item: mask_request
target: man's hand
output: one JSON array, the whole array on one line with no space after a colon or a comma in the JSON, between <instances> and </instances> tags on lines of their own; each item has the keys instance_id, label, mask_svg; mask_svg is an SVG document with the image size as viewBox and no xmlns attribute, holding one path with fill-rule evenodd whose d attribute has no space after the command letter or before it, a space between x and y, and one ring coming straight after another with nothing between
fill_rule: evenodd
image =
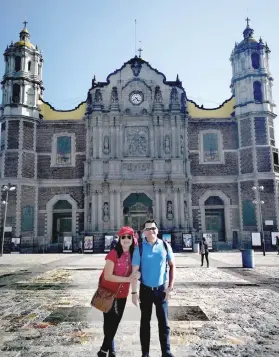
<instances>
[{"instance_id":1,"label":"man's hand","mask_svg":"<svg viewBox=\"0 0 279 358\"><path fill-rule=\"evenodd\" d=\"M167 287L169 288L166 288L164 292L166 293L165 301L166 300L168 300L170 298L173 291L173 288Z\"/></svg>"},{"instance_id":2,"label":"man's hand","mask_svg":"<svg viewBox=\"0 0 279 358\"><path fill-rule=\"evenodd\" d=\"M138 293L134 293L136 294L132 294L132 302L137 308L139 305L140 301Z\"/></svg>"}]
</instances>

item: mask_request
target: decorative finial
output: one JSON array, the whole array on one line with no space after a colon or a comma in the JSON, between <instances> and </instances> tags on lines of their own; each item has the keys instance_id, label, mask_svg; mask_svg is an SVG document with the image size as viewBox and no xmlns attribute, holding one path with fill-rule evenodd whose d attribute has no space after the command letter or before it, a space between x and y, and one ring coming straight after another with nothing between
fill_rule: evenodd
<instances>
[{"instance_id":1,"label":"decorative finial","mask_svg":"<svg viewBox=\"0 0 279 358\"><path fill-rule=\"evenodd\" d=\"M263 41L261 37L260 36L259 42L262 43L263 43Z\"/></svg>"},{"instance_id":2,"label":"decorative finial","mask_svg":"<svg viewBox=\"0 0 279 358\"><path fill-rule=\"evenodd\" d=\"M28 22L26 21L26 17L25 20L25 21L23 22L25 29Z\"/></svg>"},{"instance_id":3,"label":"decorative finial","mask_svg":"<svg viewBox=\"0 0 279 358\"><path fill-rule=\"evenodd\" d=\"M247 23L247 27L249 27L249 23L250 19L248 17L245 19Z\"/></svg>"},{"instance_id":4,"label":"decorative finial","mask_svg":"<svg viewBox=\"0 0 279 358\"><path fill-rule=\"evenodd\" d=\"M180 82L179 77L179 75L177 73L176 82Z\"/></svg>"}]
</instances>

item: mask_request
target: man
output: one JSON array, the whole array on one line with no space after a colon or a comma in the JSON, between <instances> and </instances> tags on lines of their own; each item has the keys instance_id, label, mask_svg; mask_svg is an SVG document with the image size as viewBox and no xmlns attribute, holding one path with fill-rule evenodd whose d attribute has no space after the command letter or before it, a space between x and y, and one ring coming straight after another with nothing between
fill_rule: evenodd
<instances>
[{"instance_id":1,"label":"man","mask_svg":"<svg viewBox=\"0 0 279 358\"><path fill-rule=\"evenodd\" d=\"M207 268L209 267L209 263L208 254L209 254L208 245L205 238L202 238L202 242L201 240L200 245L201 263L201 266L203 266L204 260L204 256L205 256L207 263Z\"/></svg>"},{"instance_id":2,"label":"man","mask_svg":"<svg viewBox=\"0 0 279 358\"><path fill-rule=\"evenodd\" d=\"M116 235L111 243L110 248L110 250L114 249L116 245L117 244L119 239L117 235Z\"/></svg>"},{"instance_id":3,"label":"man","mask_svg":"<svg viewBox=\"0 0 279 358\"><path fill-rule=\"evenodd\" d=\"M139 301L141 312L140 331L140 338L143 357L149 357L150 339L150 323L153 304L155 305L158 322L160 343L163 357L173 357L170 348L170 328L168 324L168 300L173 288L175 276L175 270L174 255L171 246L157 237L158 233L158 227L155 220L146 220L143 231L145 237L140 245L135 249L132 262L134 272L141 270L141 280L139 296L137 290L137 281L132 281L132 303L137 306ZM167 269L167 262L170 268L169 273L169 279L168 286L166 286L167 276L166 267Z\"/></svg>"}]
</instances>

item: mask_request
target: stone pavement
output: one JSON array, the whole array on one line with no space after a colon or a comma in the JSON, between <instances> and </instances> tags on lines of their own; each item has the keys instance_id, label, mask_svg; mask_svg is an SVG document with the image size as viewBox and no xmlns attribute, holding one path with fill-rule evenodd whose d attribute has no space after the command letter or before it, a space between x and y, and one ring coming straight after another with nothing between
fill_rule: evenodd
<instances>
[{"instance_id":1,"label":"stone pavement","mask_svg":"<svg viewBox=\"0 0 279 358\"><path fill-rule=\"evenodd\" d=\"M192 253L175 253L177 266L176 291L169 303L172 350L175 356L279 356L279 257L274 253L268 253L264 258L260 252L255 254L256 269L242 269L240 252L210 253L210 268L201 268L199 255ZM74 254L13 254L0 257L0 356L96 356L102 340L102 314L89 306L90 300L97 286L97 282L103 266L105 254ZM139 338L139 309L131 305L131 297L128 297L128 303L116 337L116 343L118 356L141 356ZM151 323L151 356L161 356L155 314Z\"/></svg>"}]
</instances>

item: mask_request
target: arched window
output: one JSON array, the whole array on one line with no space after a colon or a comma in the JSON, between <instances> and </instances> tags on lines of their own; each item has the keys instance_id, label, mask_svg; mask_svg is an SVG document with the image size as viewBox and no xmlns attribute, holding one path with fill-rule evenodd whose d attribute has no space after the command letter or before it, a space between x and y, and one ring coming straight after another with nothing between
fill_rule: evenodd
<instances>
[{"instance_id":1,"label":"arched window","mask_svg":"<svg viewBox=\"0 0 279 358\"><path fill-rule=\"evenodd\" d=\"M17 72L21 70L21 58L20 56L16 56L15 59L15 71Z\"/></svg>"},{"instance_id":2,"label":"arched window","mask_svg":"<svg viewBox=\"0 0 279 358\"><path fill-rule=\"evenodd\" d=\"M259 54L257 53L252 53L251 58L252 63L252 67L255 69L258 69L260 66L260 61Z\"/></svg>"},{"instance_id":3,"label":"arched window","mask_svg":"<svg viewBox=\"0 0 279 358\"><path fill-rule=\"evenodd\" d=\"M17 104L20 103L20 85L18 84L14 84L13 87L13 91L12 102Z\"/></svg>"},{"instance_id":4,"label":"arched window","mask_svg":"<svg viewBox=\"0 0 279 358\"><path fill-rule=\"evenodd\" d=\"M257 81L256 80L253 84L254 95L254 99L257 101L262 102L262 89L261 82Z\"/></svg>"}]
</instances>

